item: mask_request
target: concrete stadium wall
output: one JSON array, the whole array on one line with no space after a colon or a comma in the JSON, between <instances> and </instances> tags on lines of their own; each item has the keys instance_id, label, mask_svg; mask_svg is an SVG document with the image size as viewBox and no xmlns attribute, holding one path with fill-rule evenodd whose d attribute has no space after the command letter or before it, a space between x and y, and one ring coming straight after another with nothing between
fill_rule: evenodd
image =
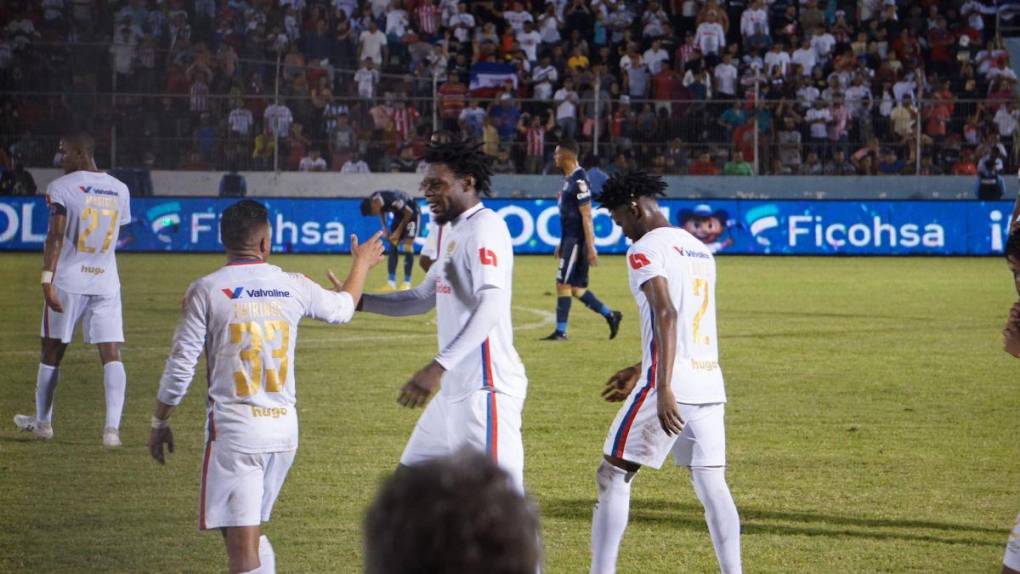
<instances>
[{"instance_id":1,"label":"concrete stadium wall","mask_svg":"<svg viewBox=\"0 0 1020 574\"><path fill-rule=\"evenodd\" d=\"M975 178L968 176L874 176L870 177L778 176L745 177L733 176L672 176L666 178L669 184L669 195L674 197L716 199L732 198L753 199L931 199L942 200L974 198ZM247 182L248 195L254 197L357 197L379 189L397 189L416 195L421 176L415 174L356 174L285 172L278 174L270 172L242 172ZM216 196L222 172L152 171L151 176L154 194L161 196ZM493 177L494 190L497 197L554 197L563 183L560 176L515 175ZM57 169L30 169L40 190L63 173ZM1011 180L1007 185L1011 195L1013 184Z\"/></svg>"}]
</instances>

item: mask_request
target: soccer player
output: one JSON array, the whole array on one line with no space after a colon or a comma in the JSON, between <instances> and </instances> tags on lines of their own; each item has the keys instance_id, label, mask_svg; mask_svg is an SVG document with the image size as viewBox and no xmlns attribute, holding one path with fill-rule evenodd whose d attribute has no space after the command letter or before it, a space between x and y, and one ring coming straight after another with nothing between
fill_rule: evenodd
<instances>
[{"instance_id":1,"label":"soccer player","mask_svg":"<svg viewBox=\"0 0 1020 574\"><path fill-rule=\"evenodd\" d=\"M622 313L612 310L587 289L589 280L589 266L597 266L598 260L595 244L591 205L591 189L585 170L579 165L577 157L578 149L577 144L571 141L563 141L554 150L555 165L566 175L562 190L558 197L561 226L561 240L554 255L558 261L557 286L556 330L543 340L558 341L567 340L567 329L572 296L577 298L588 308L604 317L610 329L609 339L616 338L622 318Z\"/></svg>"},{"instance_id":2,"label":"soccer player","mask_svg":"<svg viewBox=\"0 0 1020 574\"><path fill-rule=\"evenodd\" d=\"M81 322L85 344L96 344L103 365L106 413L102 442L107 447L120 447L119 427L125 398L126 376L119 349L124 340L119 276L115 254L121 226L130 222L130 200L127 185L98 169L93 156L94 140L87 133L76 133L62 138L59 145L65 175L49 184L46 194L49 211L48 231L45 242L41 279L44 304L41 331L42 352L37 374L35 416L16 415L13 422L20 430L32 432L40 439L47 440L53 437L52 414L59 367L77 324Z\"/></svg>"},{"instance_id":3,"label":"soccer player","mask_svg":"<svg viewBox=\"0 0 1020 574\"><path fill-rule=\"evenodd\" d=\"M392 247L389 252L388 267L388 285L392 290L397 288L396 273L400 247L405 252L403 289L409 289L411 285L414 259L414 243L418 233L420 222L420 211L416 202L406 192L394 191L378 191L363 199L361 205L362 216L375 215L379 217L382 229ZM387 230L387 214L392 215L392 222Z\"/></svg>"},{"instance_id":4,"label":"soccer player","mask_svg":"<svg viewBox=\"0 0 1020 574\"><path fill-rule=\"evenodd\" d=\"M672 227L659 208L656 197L664 194L665 183L660 179L637 171L610 177L598 199L633 243L627 254L630 287L640 310L643 353L642 361L613 375L602 394L608 401L625 401L610 429L604 447L604 459L596 473L598 496L592 527L592 574L615 573L618 551L628 520L631 482L642 465L658 469L671 452L677 465L689 467L696 496L702 502L713 545L723 574L741 573L739 516L725 479L724 385L718 359L715 307L716 262L706 246L686 231Z\"/></svg>"},{"instance_id":5,"label":"soccer player","mask_svg":"<svg viewBox=\"0 0 1020 574\"><path fill-rule=\"evenodd\" d=\"M1009 536L1003 561L1002 574L1020 574L1020 515L1018 515L1016 523ZM1015 357L1020 358L1020 300L1012 306L1004 333L1004 350ZM1014 277L1015 287L1020 296L1020 232L1014 231L1008 238L1005 249L1005 255L1010 269Z\"/></svg>"},{"instance_id":6,"label":"soccer player","mask_svg":"<svg viewBox=\"0 0 1020 574\"><path fill-rule=\"evenodd\" d=\"M394 316L423 314L435 307L437 311L439 353L401 388L398 400L405 407L423 406L441 383L441 389L422 412L399 463L409 467L468 447L482 451L509 473L518 489L523 491L523 447L521 437L521 416L527 388L525 369L514 347L511 314L513 253L510 234L502 218L481 203L480 195L489 193L491 171L489 160L478 144L454 140L428 143L424 157L428 165L421 187L437 224L445 227L437 256L424 281L412 290L382 295L365 295L362 300L362 311Z\"/></svg>"},{"instance_id":7,"label":"soccer player","mask_svg":"<svg viewBox=\"0 0 1020 574\"><path fill-rule=\"evenodd\" d=\"M200 355L206 351L208 387L206 437L200 492L199 526L201 530L221 529L225 541L230 572L275 573L275 557L268 539L261 535L261 523L269 521L272 508L295 456L298 442L294 356L298 325L303 316L334 324L345 323L352 318L369 269L383 260L381 232L359 246L356 236L351 236L352 268L342 285L330 271L329 277L337 292L325 290L304 275L288 273L267 263L272 242L267 209L258 202L243 199L224 210L219 228L228 259L225 266L191 284L182 303L182 314L160 384L149 442L150 455L165 464L164 444L171 454L175 449L169 418L188 390Z\"/></svg>"}]
</instances>

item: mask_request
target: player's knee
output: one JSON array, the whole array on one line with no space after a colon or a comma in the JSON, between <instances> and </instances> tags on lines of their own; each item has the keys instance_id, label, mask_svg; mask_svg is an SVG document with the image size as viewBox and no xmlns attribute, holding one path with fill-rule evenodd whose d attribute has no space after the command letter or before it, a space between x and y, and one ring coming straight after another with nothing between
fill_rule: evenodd
<instances>
[{"instance_id":1,"label":"player's knee","mask_svg":"<svg viewBox=\"0 0 1020 574\"><path fill-rule=\"evenodd\" d=\"M582 287L571 287L571 294L576 298L581 298L587 291L587 289Z\"/></svg>"},{"instance_id":2,"label":"player's knee","mask_svg":"<svg viewBox=\"0 0 1020 574\"><path fill-rule=\"evenodd\" d=\"M228 559L229 570L231 574L248 572L260 568L259 549L259 530L246 527L224 529L224 535Z\"/></svg>"},{"instance_id":3,"label":"player's knee","mask_svg":"<svg viewBox=\"0 0 1020 574\"><path fill-rule=\"evenodd\" d=\"M640 466L612 457L606 456L600 464L596 471L596 481L600 494L613 487L614 483L628 486L632 480Z\"/></svg>"},{"instance_id":4,"label":"player's knee","mask_svg":"<svg viewBox=\"0 0 1020 574\"><path fill-rule=\"evenodd\" d=\"M56 339L43 339L42 344L40 362L45 365L53 367L59 366L66 350L67 345Z\"/></svg>"},{"instance_id":5,"label":"player's knee","mask_svg":"<svg viewBox=\"0 0 1020 574\"><path fill-rule=\"evenodd\" d=\"M558 296L570 296L572 290L571 286L565 284L557 283L557 292Z\"/></svg>"},{"instance_id":6,"label":"player's knee","mask_svg":"<svg viewBox=\"0 0 1020 574\"><path fill-rule=\"evenodd\" d=\"M121 361L120 348L120 343L102 343L97 345L99 352L101 361L103 365L113 362L117 362Z\"/></svg>"}]
</instances>

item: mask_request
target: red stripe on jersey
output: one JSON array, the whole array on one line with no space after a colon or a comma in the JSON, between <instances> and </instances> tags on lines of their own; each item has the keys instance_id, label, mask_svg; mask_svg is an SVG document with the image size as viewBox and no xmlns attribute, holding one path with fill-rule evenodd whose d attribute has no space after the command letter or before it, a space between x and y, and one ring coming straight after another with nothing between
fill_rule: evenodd
<instances>
[{"instance_id":1,"label":"red stripe on jersey","mask_svg":"<svg viewBox=\"0 0 1020 574\"><path fill-rule=\"evenodd\" d=\"M50 338L49 317L49 305L44 302L44 338Z\"/></svg>"},{"instance_id":2,"label":"red stripe on jersey","mask_svg":"<svg viewBox=\"0 0 1020 574\"><path fill-rule=\"evenodd\" d=\"M498 463L498 411L495 391L489 391L489 403L488 407L490 420L488 441L489 447L489 455L493 461Z\"/></svg>"},{"instance_id":3,"label":"red stripe on jersey","mask_svg":"<svg viewBox=\"0 0 1020 574\"><path fill-rule=\"evenodd\" d=\"M206 506L207 480L208 468L211 455L212 441L207 442L203 461L202 474L200 493L200 511L199 520L200 530L207 530L206 517Z\"/></svg>"}]
</instances>

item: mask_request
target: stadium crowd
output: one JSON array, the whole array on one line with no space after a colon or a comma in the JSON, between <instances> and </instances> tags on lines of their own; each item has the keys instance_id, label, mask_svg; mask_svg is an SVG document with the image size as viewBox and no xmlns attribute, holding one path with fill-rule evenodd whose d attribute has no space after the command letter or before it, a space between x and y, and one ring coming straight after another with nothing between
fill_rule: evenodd
<instances>
[{"instance_id":1,"label":"stadium crowd","mask_svg":"<svg viewBox=\"0 0 1020 574\"><path fill-rule=\"evenodd\" d=\"M0 8L0 114L6 166L51 164L57 136L71 123L93 132L119 165L182 169L271 169L350 172L417 171L425 142L434 129L460 130L482 141L498 173L551 173L553 146L562 139L578 140L590 165L602 163L607 172L635 166L660 174L733 175L770 174L975 174L982 157L1000 157L1008 170L1017 164L1020 112L1015 94L1017 79L996 31L995 7L975 0L550 0L512 1L402 0L8 0Z\"/></svg>"}]
</instances>

